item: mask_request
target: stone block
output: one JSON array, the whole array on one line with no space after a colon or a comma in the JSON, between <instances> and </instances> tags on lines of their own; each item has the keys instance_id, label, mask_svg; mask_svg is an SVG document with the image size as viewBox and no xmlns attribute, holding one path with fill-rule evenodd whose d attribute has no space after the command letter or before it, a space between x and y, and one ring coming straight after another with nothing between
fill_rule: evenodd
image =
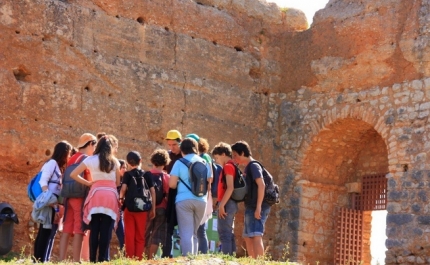
<instances>
[{"instance_id":1,"label":"stone block","mask_svg":"<svg viewBox=\"0 0 430 265\"><path fill-rule=\"evenodd\" d=\"M347 192L350 193L361 193L361 183L359 182L354 182L352 183L346 183L345 185L347 189Z\"/></svg>"},{"instance_id":2,"label":"stone block","mask_svg":"<svg viewBox=\"0 0 430 265\"><path fill-rule=\"evenodd\" d=\"M388 214L387 217L387 224L394 223L392 224L398 225L402 225L407 224L413 221L413 215L411 214Z\"/></svg>"}]
</instances>

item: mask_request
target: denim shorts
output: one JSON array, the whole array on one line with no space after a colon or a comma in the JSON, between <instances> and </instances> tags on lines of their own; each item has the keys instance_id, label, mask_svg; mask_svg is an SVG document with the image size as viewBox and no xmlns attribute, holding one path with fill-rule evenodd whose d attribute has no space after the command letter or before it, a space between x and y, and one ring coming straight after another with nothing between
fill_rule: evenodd
<instances>
[{"instance_id":1,"label":"denim shorts","mask_svg":"<svg viewBox=\"0 0 430 265\"><path fill-rule=\"evenodd\" d=\"M244 226L243 237L248 237L263 236L264 232L265 224L269 215L270 211L270 207L268 206L263 205L262 207L261 214L261 219L257 219L254 217L255 209L256 208L250 207L246 207L245 212L244 219Z\"/></svg>"}]
</instances>

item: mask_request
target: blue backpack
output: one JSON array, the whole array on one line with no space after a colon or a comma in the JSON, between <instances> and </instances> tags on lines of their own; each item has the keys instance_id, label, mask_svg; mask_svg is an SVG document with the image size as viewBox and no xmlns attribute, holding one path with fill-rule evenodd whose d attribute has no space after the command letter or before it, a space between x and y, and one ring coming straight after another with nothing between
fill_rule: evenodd
<instances>
[{"instance_id":1,"label":"blue backpack","mask_svg":"<svg viewBox=\"0 0 430 265\"><path fill-rule=\"evenodd\" d=\"M201 197L207 194L208 183L207 180L208 169L206 168L207 162L203 159L202 161L196 160L198 161L191 162L184 158L180 158L179 161L186 165L189 170L189 176L188 181L190 185L186 183L179 177L178 177L181 182L197 197Z\"/></svg>"},{"instance_id":2,"label":"blue backpack","mask_svg":"<svg viewBox=\"0 0 430 265\"><path fill-rule=\"evenodd\" d=\"M33 203L42 192L43 192L41 187L39 183L40 180L42 175L42 171L40 171L33 177L28 185L27 189L27 193L29 198ZM56 172L54 168L54 172L52 174L48 183L52 183L61 184L57 181L51 181L53 175L55 174L59 177L57 172Z\"/></svg>"}]
</instances>

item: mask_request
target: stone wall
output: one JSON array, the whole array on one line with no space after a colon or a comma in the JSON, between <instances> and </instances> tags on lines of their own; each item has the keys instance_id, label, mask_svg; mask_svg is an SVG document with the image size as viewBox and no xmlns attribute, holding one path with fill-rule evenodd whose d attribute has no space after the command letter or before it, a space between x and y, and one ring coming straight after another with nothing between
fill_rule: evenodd
<instances>
[{"instance_id":1,"label":"stone wall","mask_svg":"<svg viewBox=\"0 0 430 265\"><path fill-rule=\"evenodd\" d=\"M295 180L285 179L283 188L284 201L279 212L290 221L281 225L280 231L291 231L279 234L276 240L283 241L285 237L296 244L297 258L308 261L322 260L323 255L306 254L302 249L304 243L312 249L308 237L301 237L301 230L306 222L307 211L303 209L303 200L307 200L308 194L305 189L297 189L297 184L302 182L325 186L336 185L342 188L350 176L359 181L361 175L388 172L387 177L388 181L387 254L386 264L394 264L407 262L429 262L426 239L428 189L427 128L430 105L430 78L395 84L388 87L373 87L359 92L347 91L329 94L313 92L306 88L285 94L272 95L272 100L283 99L273 106L272 112L278 113L282 137L286 137L282 144L281 159L287 162L281 172ZM323 249L315 241L314 248ZM325 188L319 188L323 197ZM334 199L331 205L337 205ZM305 230L312 234L314 230ZM293 230L298 232L295 237Z\"/></svg>"},{"instance_id":2,"label":"stone wall","mask_svg":"<svg viewBox=\"0 0 430 265\"><path fill-rule=\"evenodd\" d=\"M363 175L388 172L387 264L430 264L430 251L427 243L429 218L427 205L429 193L428 166L428 119L430 112L430 68L428 56L430 2L422 0L368 0L360 1L330 0L326 7L315 15L313 25L307 31L303 13L296 10L281 11L274 5L258 1L192 0L129 1L107 0L5 0L0 3L0 89L0 126L2 133L0 164L0 201L9 201L24 220L16 229L15 251L28 244L26 217L31 206L25 195L25 185L49 156L56 142L66 138L74 144L83 132L107 131L118 136L120 143L119 156L124 157L129 150L138 149L144 156L144 168L148 168L148 156L154 148L162 146L165 133L172 128L206 137L212 146L221 140L231 143L241 139L249 141L255 158L262 160L281 186L282 202L272 208L264 241L274 258L280 258L287 243L290 247L289 259L331 264L333 222L323 222L334 216L333 210L339 206L350 206L351 202L345 190L345 183L360 182ZM363 260L370 260L366 245ZM312 194L315 188L324 199ZM367 232L362 238L368 244Z\"/></svg>"},{"instance_id":3,"label":"stone wall","mask_svg":"<svg viewBox=\"0 0 430 265\"><path fill-rule=\"evenodd\" d=\"M274 135L266 125L268 88L277 86L279 79L273 73L279 70L276 54L267 54L270 32L302 30L307 26L304 14L296 10L282 12L274 5L254 1L240 2L171 0L151 1L109 1L7 0L0 3L0 84L0 126L2 134L0 162L0 201L10 201L21 219L21 224L16 227L14 251L18 252L29 244L28 227L31 205L25 193L27 183L49 157L56 142L65 139L76 145L79 136L85 132L95 133L103 131L116 135L119 140L119 157L124 157L129 150L139 150L143 156L143 168L149 169L149 155L155 148L164 146L164 138L167 131L175 128L185 134L193 132L208 139L211 147L220 141L232 143L242 139L250 142L255 157L261 159L276 172L271 157L277 157L269 144ZM259 141L259 135L267 135L267 140Z\"/></svg>"}]
</instances>

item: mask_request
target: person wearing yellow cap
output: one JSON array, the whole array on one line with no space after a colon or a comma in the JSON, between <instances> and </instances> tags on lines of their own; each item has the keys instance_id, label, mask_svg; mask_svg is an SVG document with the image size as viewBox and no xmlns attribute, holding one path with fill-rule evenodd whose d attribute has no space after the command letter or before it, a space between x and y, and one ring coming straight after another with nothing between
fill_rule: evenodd
<instances>
[{"instance_id":1,"label":"person wearing yellow cap","mask_svg":"<svg viewBox=\"0 0 430 265\"><path fill-rule=\"evenodd\" d=\"M165 243L162 248L162 258L171 257L172 239L174 228L177 224L175 205L175 198L177 193L177 189L169 189L166 211L166 218L167 224L166 239ZM177 130L168 131L165 139L169 148L168 155L169 153L170 163L163 168L169 175L171 171L175 162L183 157L180 149L180 145L182 141L182 137L181 133Z\"/></svg>"},{"instance_id":2,"label":"person wearing yellow cap","mask_svg":"<svg viewBox=\"0 0 430 265\"><path fill-rule=\"evenodd\" d=\"M177 130L169 130L167 134L165 139L169 148L169 156L171 161L170 162L165 168L166 171L169 175L174 163L180 158L182 158L182 155L180 149L180 144L182 140L182 136L180 132Z\"/></svg>"}]
</instances>

